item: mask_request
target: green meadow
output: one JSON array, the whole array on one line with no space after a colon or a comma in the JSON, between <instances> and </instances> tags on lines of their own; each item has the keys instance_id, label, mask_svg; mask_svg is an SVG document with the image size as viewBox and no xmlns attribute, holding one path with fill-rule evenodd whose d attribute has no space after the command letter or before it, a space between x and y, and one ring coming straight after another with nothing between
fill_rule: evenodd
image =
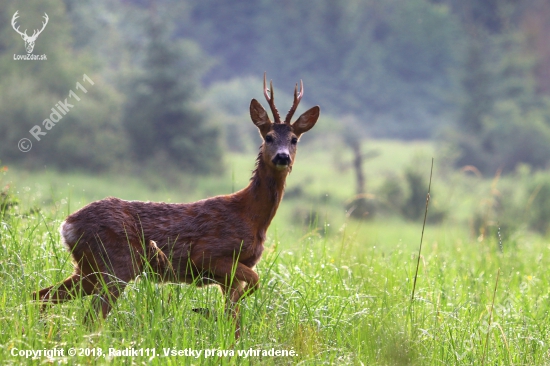
<instances>
[{"instance_id":1,"label":"green meadow","mask_svg":"<svg viewBox=\"0 0 550 366\"><path fill-rule=\"evenodd\" d=\"M421 142L374 141L365 145L377 151L378 156L364 163L367 191L378 203L390 179L400 182L406 169L413 169L425 178L422 189L427 193L431 159L435 155L428 219L419 256L423 220L408 220L388 209L377 209L369 219L355 219L346 207L355 193L353 170L348 166L352 156L346 150L322 149L326 141L301 142L295 166L287 181L287 193L270 228L264 254L257 268L262 288L242 302L242 333L238 342L233 338L234 325L224 315L222 294L213 286L199 289L189 285L156 283L150 274L144 272L137 281L130 283L107 319L90 326L82 322L92 303L89 296L47 308L43 313L31 299L32 292L65 279L73 271L69 254L61 244L58 226L67 215L90 202L108 196L153 201L186 202L238 190L247 184L255 160L255 152L226 155L224 176L207 177L136 175L59 173L47 168L29 173L9 166L0 174L0 184L10 204L4 205L0 219L0 318L0 363L8 365L32 364L131 365L479 365L544 365L550 363L549 281L550 244L546 236L534 233L524 222L537 198L530 189L514 193L534 179L521 170L509 176L483 177L467 171L459 172L446 168L432 144ZM218 317L208 319L193 312L193 308L211 308ZM515 213L502 209L504 200L514 203Z\"/></svg>"}]
</instances>

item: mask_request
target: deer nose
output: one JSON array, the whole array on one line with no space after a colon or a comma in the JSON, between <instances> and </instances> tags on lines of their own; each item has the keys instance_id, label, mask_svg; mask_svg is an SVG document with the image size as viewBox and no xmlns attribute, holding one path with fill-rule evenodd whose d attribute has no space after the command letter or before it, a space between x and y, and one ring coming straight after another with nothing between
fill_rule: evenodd
<instances>
[{"instance_id":1,"label":"deer nose","mask_svg":"<svg viewBox=\"0 0 550 366\"><path fill-rule=\"evenodd\" d=\"M272 161L276 166L286 166L290 165L291 161L291 159L288 153L281 152L276 154Z\"/></svg>"}]
</instances>

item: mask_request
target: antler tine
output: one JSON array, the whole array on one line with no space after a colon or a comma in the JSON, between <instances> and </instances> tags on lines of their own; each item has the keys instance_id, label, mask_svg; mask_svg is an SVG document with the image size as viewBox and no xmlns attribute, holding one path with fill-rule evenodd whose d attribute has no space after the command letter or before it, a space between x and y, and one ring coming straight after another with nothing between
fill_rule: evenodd
<instances>
[{"instance_id":1,"label":"antler tine","mask_svg":"<svg viewBox=\"0 0 550 366\"><path fill-rule=\"evenodd\" d=\"M12 22L11 23L15 30L16 19L18 19L19 18L18 11L16 11L12 18Z\"/></svg>"},{"instance_id":2,"label":"antler tine","mask_svg":"<svg viewBox=\"0 0 550 366\"><path fill-rule=\"evenodd\" d=\"M12 18L12 22L11 23L14 30L21 35L26 35L26 29L24 33L20 31L19 32L19 27L18 25L16 29L16 19L18 19L19 18L18 11L16 11Z\"/></svg>"},{"instance_id":3,"label":"antler tine","mask_svg":"<svg viewBox=\"0 0 550 366\"><path fill-rule=\"evenodd\" d=\"M45 19L45 22L42 22L43 26L41 30L35 30L36 33L37 31L36 37L42 32L48 23L49 19L48 15L45 13L46 14L42 17ZM34 34L33 35L34 37Z\"/></svg>"},{"instance_id":4,"label":"antler tine","mask_svg":"<svg viewBox=\"0 0 550 366\"><path fill-rule=\"evenodd\" d=\"M294 102L285 119L285 124L290 124L291 122L292 117L294 114L302 98L304 90L303 86L303 82L304 81L300 80L300 91L298 94L298 84L295 85L294 96Z\"/></svg>"},{"instance_id":5,"label":"antler tine","mask_svg":"<svg viewBox=\"0 0 550 366\"><path fill-rule=\"evenodd\" d=\"M264 72L264 93L265 97L269 104L274 117L274 123L281 123L280 116L278 111L274 103L274 95L272 81L271 79L270 84L270 89L267 89L266 82L266 72Z\"/></svg>"}]
</instances>

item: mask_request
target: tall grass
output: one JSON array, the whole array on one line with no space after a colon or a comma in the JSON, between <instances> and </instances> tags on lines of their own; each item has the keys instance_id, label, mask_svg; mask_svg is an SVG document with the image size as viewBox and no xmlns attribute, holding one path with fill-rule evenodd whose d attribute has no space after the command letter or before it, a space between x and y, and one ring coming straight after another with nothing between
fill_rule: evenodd
<instances>
[{"instance_id":1,"label":"tall grass","mask_svg":"<svg viewBox=\"0 0 550 366\"><path fill-rule=\"evenodd\" d=\"M373 222L358 227L349 221L345 231L332 235L297 228L283 236L273 230L264 256L257 269L261 279L262 288L242 303L242 337L236 343L233 337L234 325L223 316L223 297L215 287L199 289L187 285L171 284L159 285L146 273L130 284L106 320L90 327L84 326L82 321L91 306L91 298L81 298L40 311L30 297L31 292L62 280L72 272L69 256L59 243L57 227L67 211L60 209L26 216L18 213L3 217L0 232L0 310L2 331L0 335L0 363L7 364L64 363L69 364L186 364L190 365L247 364L358 364L403 365L477 364L485 357L485 364L514 365L546 364L550 361L547 341L550 337L548 292L550 247L543 241L527 242L513 248L505 243L502 255L494 242L469 242L464 235L450 234L445 227L427 227L412 316L409 307L416 260L415 249L418 238L412 224L401 223L405 234L396 241L357 236L356 232L396 231L396 226ZM60 357L29 359L12 355L13 350L39 350L63 348L66 353ZM294 350L297 356L238 355L238 350ZM202 357L162 356L167 348L174 350L203 350ZM110 357L109 348L143 350L147 355ZM191 311L196 307L213 309L218 319L207 319ZM88 349L88 355L67 356L70 347ZM213 349L226 352L206 358L203 351ZM500 267L499 291L493 291Z\"/></svg>"},{"instance_id":2,"label":"tall grass","mask_svg":"<svg viewBox=\"0 0 550 366\"><path fill-rule=\"evenodd\" d=\"M550 363L550 299L549 285L550 246L545 238L529 235L477 236L456 217L466 217L480 201L478 193L494 195L490 182L469 176L459 185L453 172L447 178L433 177L433 202L460 212L437 226L426 225L421 254L418 258L418 240L423 225L391 217L359 222L346 218L343 206L348 190L337 179L344 179L327 167L319 167L318 161L328 161L326 155L300 156L288 183L290 189L301 185L307 193L303 197L286 197L269 231L263 258L256 269L260 276L261 288L242 302L242 337L235 343L233 323L224 316L224 299L216 287L197 288L179 284L159 284L146 272L129 285L106 320L85 327L83 320L93 305L93 297L85 297L41 310L31 299L32 292L61 281L73 272L70 257L60 243L58 228L65 216L89 201L111 195L129 199L184 201L238 189L245 184L253 163L248 155L229 172L234 178L205 178L206 184L188 197L178 196L177 188L154 190L138 182L131 184L98 177L77 176L68 187L69 177L43 173L27 177L17 171L19 183L12 192L19 202L0 217L0 364L169 365L295 365L437 365L446 364L469 365L542 365ZM49 350L64 349L63 356L28 358L12 354L18 350ZM137 356L107 356L110 349L143 351ZM193 308L210 308L217 317L206 318L193 312ZM171 355L171 351L189 352L203 350L200 357ZM33 181L50 179L54 182L51 189L38 187ZM410 301L417 262L419 266L413 308ZM294 356L261 355L272 350L294 352ZM305 227L296 221L298 214L306 214ZM74 348L83 355L68 356L69 348ZM248 356L238 355L238 351L249 351ZM206 350L217 351L205 357ZM214 180L223 181L221 189Z\"/></svg>"}]
</instances>

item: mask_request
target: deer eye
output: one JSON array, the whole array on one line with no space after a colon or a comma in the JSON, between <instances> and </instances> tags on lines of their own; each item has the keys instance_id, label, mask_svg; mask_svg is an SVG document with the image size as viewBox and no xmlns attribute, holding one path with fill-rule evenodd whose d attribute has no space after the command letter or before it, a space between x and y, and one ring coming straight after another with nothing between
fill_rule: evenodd
<instances>
[{"instance_id":1,"label":"deer eye","mask_svg":"<svg viewBox=\"0 0 550 366\"><path fill-rule=\"evenodd\" d=\"M268 135L265 137L265 141L268 143L272 143L273 141L273 137L270 135Z\"/></svg>"},{"instance_id":2,"label":"deer eye","mask_svg":"<svg viewBox=\"0 0 550 366\"><path fill-rule=\"evenodd\" d=\"M296 145L298 141L299 140L295 137L294 136L291 140L291 144Z\"/></svg>"}]
</instances>

